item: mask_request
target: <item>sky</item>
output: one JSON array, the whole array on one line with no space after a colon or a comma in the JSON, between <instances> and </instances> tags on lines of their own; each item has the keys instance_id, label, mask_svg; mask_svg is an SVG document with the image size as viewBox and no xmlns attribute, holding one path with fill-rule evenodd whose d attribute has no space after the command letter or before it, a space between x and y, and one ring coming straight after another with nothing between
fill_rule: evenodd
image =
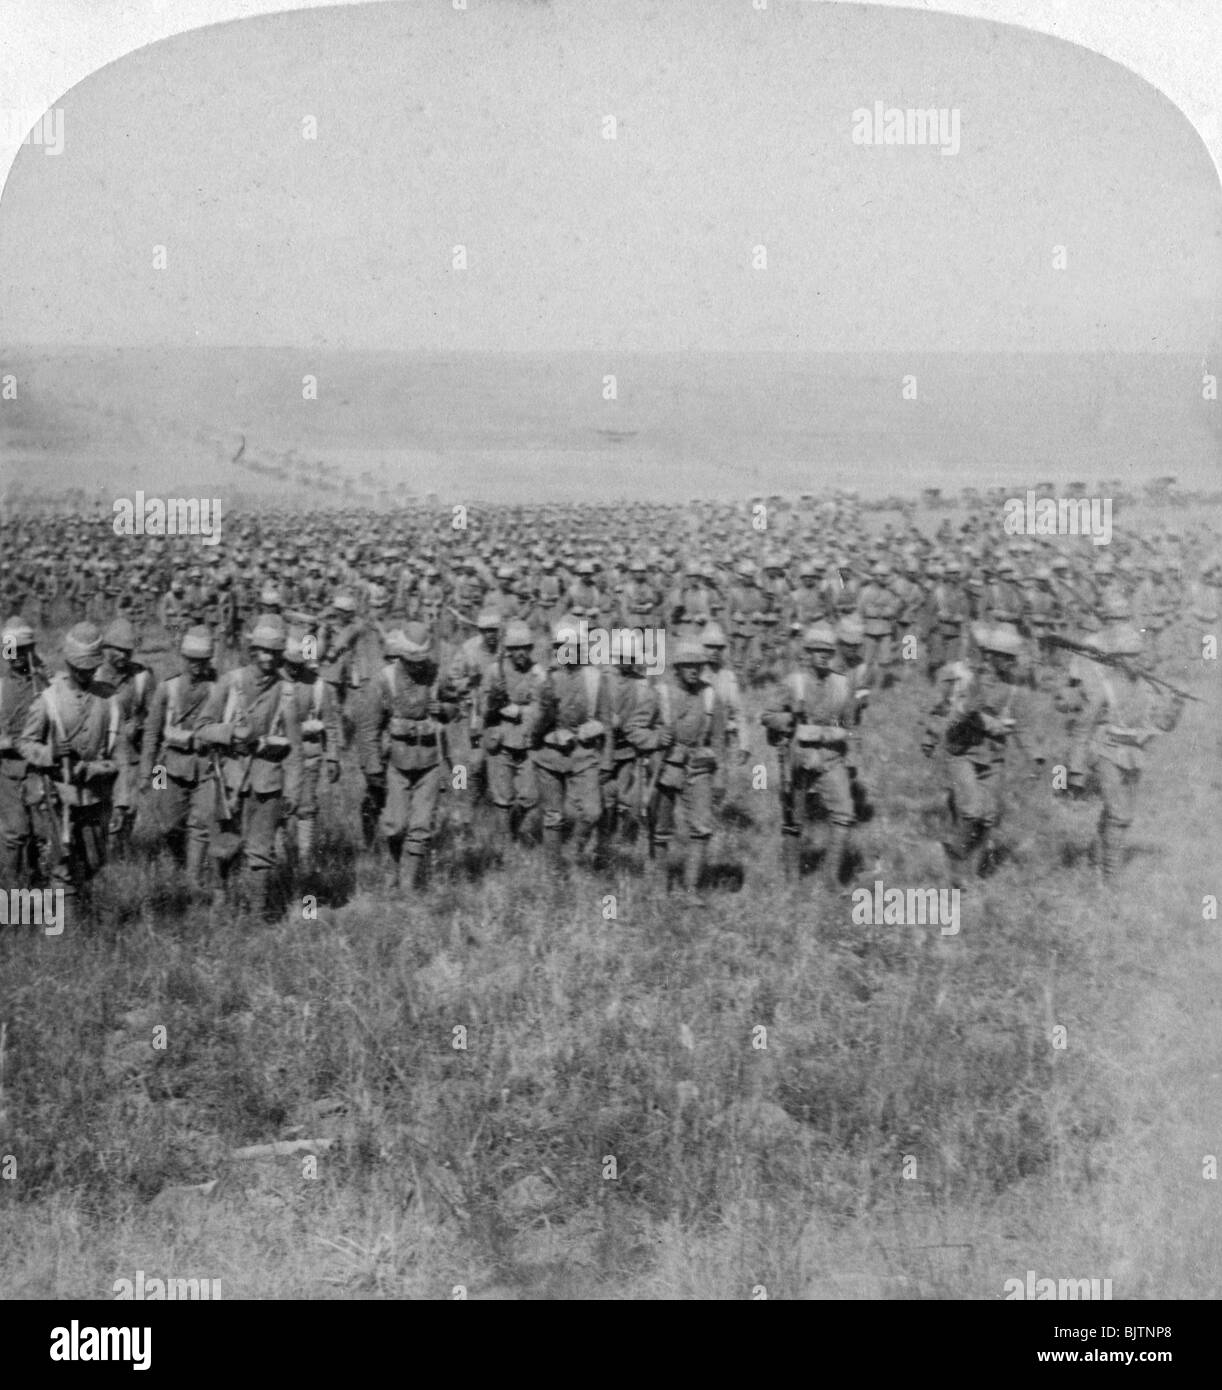
<instances>
[{"instance_id":1,"label":"sky","mask_svg":"<svg viewBox=\"0 0 1222 1390\"><path fill-rule=\"evenodd\" d=\"M1007 9L1094 39L1163 83L1211 142L1156 88L1096 53L1016 27L891 7L748 0L470 0L464 13L440 3L353 5L248 19L182 34L80 76L158 29L261 8L256 3L44 4L3 0L19 39L0 54L0 77L18 104L62 109L63 153L23 147L0 196L0 342L24 343L308 346L322 349L736 351L1206 351L1222 321L1222 186L1218 179L1216 71L1222 70L1222 5L1166 0L1103 6L1111 26L1084 6L1017 1ZM961 132L957 150L854 143L855 112L875 105L944 110ZM47 56L41 94L33 94L31 35Z\"/></svg>"}]
</instances>

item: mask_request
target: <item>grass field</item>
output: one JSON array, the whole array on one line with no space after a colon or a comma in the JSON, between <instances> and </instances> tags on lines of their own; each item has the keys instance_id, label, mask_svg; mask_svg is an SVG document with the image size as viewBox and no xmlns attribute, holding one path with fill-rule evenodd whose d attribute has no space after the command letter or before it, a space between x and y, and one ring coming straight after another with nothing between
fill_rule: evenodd
<instances>
[{"instance_id":1,"label":"grass field","mask_svg":"<svg viewBox=\"0 0 1222 1390\"><path fill-rule=\"evenodd\" d=\"M1222 1079L1222 996L1217 922L1203 919L1203 897L1220 892L1218 667L1200 661L1166 669L1208 698L1151 748L1124 875L1102 888L1086 855L1099 803L1065 803L1015 767L1003 835L1013 851L992 878L963 891L962 930L852 926L849 901L808 876L790 887L780 880L775 790L751 790L750 767L739 769L713 854L718 882L697 911L651 882L642 845L623 848L613 872L549 882L539 852L490 866L484 833L444 832L427 901L384 889L385 859L353 849L360 781L348 771L325 815L317 918L295 911L273 927L242 913L214 928L167 859L112 864L100 886L98 922L46 938L37 928L0 928L0 1021L7 1030L0 1107L0 1192L0 1297L108 1297L118 1278L221 1278L225 1297L493 1297L737 1298L1000 1297L1008 1277L1112 1278L1115 1297L1222 1298L1222 1206L1205 1161L1222 1147L1215 1102ZM874 699L863 760L877 814L858 830L864 884L944 886L941 779L917 751L930 687L917 673ZM280 1140L328 1141L310 1153L235 1159L235 1148ZM755 727L751 761L774 766Z\"/></svg>"}]
</instances>

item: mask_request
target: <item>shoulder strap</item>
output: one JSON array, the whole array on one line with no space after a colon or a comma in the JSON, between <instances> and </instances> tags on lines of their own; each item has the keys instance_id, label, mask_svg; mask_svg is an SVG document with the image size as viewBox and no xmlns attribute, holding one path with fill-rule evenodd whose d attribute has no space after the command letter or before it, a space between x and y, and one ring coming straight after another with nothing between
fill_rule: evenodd
<instances>
[{"instance_id":1,"label":"shoulder strap","mask_svg":"<svg viewBox=\"0 0 1222 1390\"><path fill-rule=\"evenodd\" d=\"M50 682L43 693L44 704L53 723L60 744L65 746L69 744L55 692L55 683Z\"/></svg>"},{"instance_id":2,"label":"shoulder strap","mask_svg":"<svg viewBox=\"0 0 1222 1390\"><path fill-rule=\"evenodd\" d=\"M389 697L393 702L396 694L395 671L393 665L387 664L382 669L383 682Z\"/></svg>"}]
</instances>

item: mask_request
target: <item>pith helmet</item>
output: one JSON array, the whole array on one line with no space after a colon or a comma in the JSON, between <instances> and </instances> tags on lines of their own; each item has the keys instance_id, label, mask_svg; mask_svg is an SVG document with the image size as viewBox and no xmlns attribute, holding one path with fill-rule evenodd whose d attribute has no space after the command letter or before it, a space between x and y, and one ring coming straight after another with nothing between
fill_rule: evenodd
<instances>
[{"instance_id":1,"label":"pith helmet","mask_svg":"<svg viewBox=\"0 0 1222 1390\"><path fill-rule=\"evenodd\" d=\"M1013 629L1002 625L986 627L982 635L976 638L978 645L986 651L1014 656L1021 654L1023 644L1020 634Z\"/></svg>"},{"instance_id":2,"label":"pith helmet","mask_svg":"<svg viewBox=\"0 0 1222 1390\"><path fill-rule=\"evenodd\" d=\"M116 618L109 625L103 634L102 641L103 646L116 648L128 652L134 652L136 645L136 641L134 629L130 621L124 618Z\"/></svg>"},{"instance_id":3,"label":"pith helmet","mask_svg":"<svg viewBox=\"0 0 1222 1390\"><path fill-rule=\"evenodd\" d=\"M35 635L32 627L21 615L14 615L5 621L1 639L6 647L10 646L18 648L32 646L35 640Z\"/></svg>"},{"instance_id":4,"label":"pith helmet","mask_svg":"<svg viewBox=\"0 0 1222 1390\"><path fill-rule=\"evenodd\" d=\"M102 636L97 626L89 622L82 622L74 626L67 634L64 641L64 659L68 664L83 670L96 670L103 662L102 646Z\"/></svg>"},{"instance_id":5,"label":"pith helmet","mask_svg":"<svg viewBox=\"0 0 1222 1390\"><path fill-rule=\"evenodd\" d=\"M707 623L701 635L702 645L706 648L720 649L727 647L727 641L723 631L718 623L712 621Z\"/></svg>"},{"instance_id":6,"label":"pith helmet","mask_svg":"<svg viewBox=\"0 0 1222 1390\"><path fill-rule=\"evenodd\" d=\"M513 621L508 624L503 637L503 646L507 649L531 648L534 644L532 633L528 625L520 621Z\"/></svg>"},{"instance_id":7,"label":"pith helmet","mask_svg":"<svg viewBox=\"0 0 1222 1390\"><path fill-rule=\"evenodd\" d=\"M578 618L568 613L556 623L553 630L552 645L561 645L576 641L578 637L579 627Z\"/></svg>"},{"instance_id":8,"label":"pith helmet","mask_svg":"<svg viewBox=\"0 0 1222 1390\"><path fill-rule=\"evenodd\" d=\"M185 658L210 660L214 653L213 636L206 626L196 626L187 630L182 639L180 646L180 654Z\"/></svg>"},{"instance_id":9,"label":"pith helmet","mask_svg":"<svg viewBox=\"0 0 1222 1390\"><path fill-rule=\"evenodd\" d=\"M277 653L283 653L286 645L286 636L283 626L274 620L273 615L264 615L257 623L249 638L249 646L253 649L261 649Z\"/></svg>"},{"instance_id":10,"label":"pith helmet","mask_svg":"<svg viewBox=\"0 0 1222 1390\"><path fill-rule=\"evenodd\" d=\"M824 649L830 651L834 651L836 644L835 634L830 626L826 624L820 623L808 627L803 634L802 644L805 649L810 650Z\"/></svg>"},{"instance_id":11,"label":"pith helmet","mask_svg":"<svg viewBox=\"0 0 1222 1390\"><path fill-rule=\"evenodd\" d=\"M476 627L481 630L498 630L501 625L501 615L496 609L486 609L479 613L476 620Z\"/></svg>"},{"instance_id":12,"label":"pith helmet","mask_svg":"<svg viewBox=\"0 0 1222 1390\"><path fill-rule=\"evenodd\" d=\"M864 640L864 626L859 618L855 614L842 617L835 628L835 635L837 640L840 644L853 646L862 644Z\"/></svg>"},{"instance_id":13,"label":"pith helmet","mask_svg":"<svg viewBox=\"0 0 1222 1390\"><path fill-rule=\"evenodd\" d=\"M704 644L691 638L687 638L680 641L677 645L675 653L671 660L671 664L676 667L689 666L704 666L708 660L708 652Z\"/></svg>"},{"instance_id":14,"label":"pith helmet","mask_svg":"<svg viewBox=\"0 0 1222 1390\"><path fill-rule=\"evenodd\" d=\"M409 622L402 628L391 632L387 639L387 651L389 655L411 661L418 661L431 655L431 644L428 630L422 622Z\"/></svg>"}]
</instances>

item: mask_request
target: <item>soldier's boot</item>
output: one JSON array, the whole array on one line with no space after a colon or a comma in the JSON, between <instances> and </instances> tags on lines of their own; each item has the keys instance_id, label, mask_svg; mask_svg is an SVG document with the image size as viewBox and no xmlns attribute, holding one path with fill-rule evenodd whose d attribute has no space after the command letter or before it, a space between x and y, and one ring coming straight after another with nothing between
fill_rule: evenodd
<instances>
[{"instance_id":1,"label":"soldier's boot","mask_svg":"<svg viewBox=\"0 0 1222 1390\"><path fill-rule=\"evenodd\" d=\"M632 845L637 843L642 824L633 807L619 806L616 812L616 829L619 836L625 844Z\"/></svg>"},{"instance_id":2,"label":"soldier's boot","mask_svg":"<svg viewBox=\"0 0 1222 1390\"><path fill-rule=\"evenodd\" d=\"M800 862L800 841L798 836L783 833L781 839L781 867L784 880L789 883L796 882L799 876Z\"/></svg>"},{"instance_id":3,"label":"soldier's boot","mask_svg":"<svg viewBox=\"0 0 1222 1390\"><path fill-rule=\"evenodd\" d=\"M274 874L269 866L251 866L246 873L250 909L254 912L258 912L264 921L271 922L277 920L281 913L280 896L278 892Z\"/></svg>"},{"instance_id":4,"label":"soldier's boot","mask_svg":"<svg viewBox=\"0 0 1222 1390\"><path fill-rule=\"evenodd\" d=\"M596 870L605 869L611 860L611 848L617 816L617 808L613 805L609 808L603 808L594 831L594 842L593 865Z\"/></svg>"},{"instance_id":5,"label":"soldier's boot","mask_svg":"<svg viewBox=\"0 0 1222 1390\"><path fill-rule=\"evenodd\" d=\"M299 817L297 819L297 830L296 839L298 862L298 867L301 872L309 872L313 867L313 858L316 822L313 817Z\"/></svg>"},{"instance_id":6,"label":"soldier's boot","mask_svg":"<svg viewBox=\"0 0 1222 1390\"><path fill-rule=\"evenodd\" d=\"M408 853L411 863L411 887L414 893L424 893L428 889L429 871L429 851L426 846Z\"/></svg>"},{"instance_id":7,"label":"soldier's boot","mask_svg":"<svg viewBox=\"0 0 1222 1390\"><path fill-rule=\"evenodd\" d=\"M401 882L401 861L403 850L403 836L395 836L387 838L387 846L390 858L389 887L394 890L398 890Z\"/></svg>"}]
</instances>

